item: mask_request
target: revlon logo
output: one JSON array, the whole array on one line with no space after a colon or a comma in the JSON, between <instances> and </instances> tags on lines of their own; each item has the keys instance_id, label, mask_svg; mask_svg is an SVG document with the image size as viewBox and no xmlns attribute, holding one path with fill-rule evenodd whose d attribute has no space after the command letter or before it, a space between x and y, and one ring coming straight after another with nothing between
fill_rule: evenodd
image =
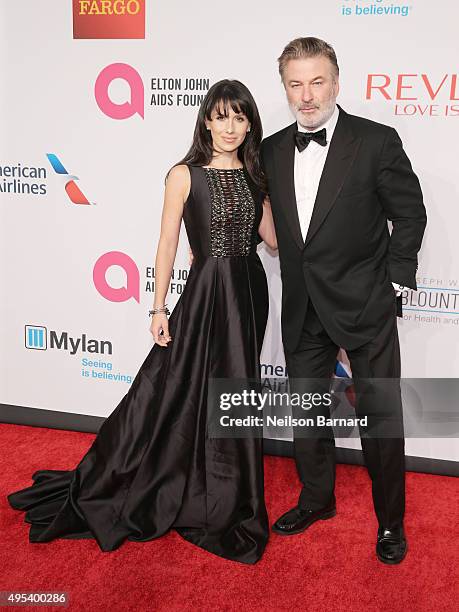
<instances>
[{"instance_id":1,"label":"revlon logo","mask_svg":"<svg viewBox=\"0 0 459 612\"><path fill-rule=\"evenodd\" d=\"M459 101L459 80L457 74L446 74L438 76L425 74L411 73L405 73L394 75L376 73L367 75L366 92L366 100L373 100L382 99L398 102L394 106L394 113L398 115L445 116L459 114L459 104L450 104L450 102ZM413 101L417 103L399 104L404 101Z\"/></svg>"}]
</instances>

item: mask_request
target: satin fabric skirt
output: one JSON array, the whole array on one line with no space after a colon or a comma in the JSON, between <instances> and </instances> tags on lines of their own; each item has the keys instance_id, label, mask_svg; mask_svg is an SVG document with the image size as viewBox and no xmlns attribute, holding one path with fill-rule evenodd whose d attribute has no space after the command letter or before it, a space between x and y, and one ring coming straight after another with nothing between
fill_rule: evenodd
<instances>
[{"instance_id":1,"label":"satin fabric skirt","mask_svg":"<svg viewBox=\"0 0 459 612\"><path fill-rule=\"evenodd\" d=\"M259 378L259 359L268 313L267 279L257 253L245 257L203 257L194 260L184 291L168 321L172 339L166 348L154 345L141 366L128 391L101 427L91 447L72 471L41 469L32 475L33 485L8 495L8 501L13 508L25 511L25 521L30 524L29 541L48 542L56 538L95 538L102 551L113 551L126 540L144 541L159 537L172 528L189 541L219 556L245 563L254 563L261 557L268 538L268 520L264 501L262 439L211 439L206 434L208 378Z\"/></svg>"}]
</instances>

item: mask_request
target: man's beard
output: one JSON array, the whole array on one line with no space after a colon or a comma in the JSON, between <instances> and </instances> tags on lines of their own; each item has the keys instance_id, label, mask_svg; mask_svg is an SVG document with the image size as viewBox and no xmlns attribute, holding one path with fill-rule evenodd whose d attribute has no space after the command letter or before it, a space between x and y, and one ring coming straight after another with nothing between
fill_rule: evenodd
<instances>
[{"instance_id":1,"label":"man's beard","mask_svg":"<svg viewBox=\"0 0 459 612\"><path fill-rule=\"evenodd\" d=\"M316 112L314 117L308 118L308 116L303 115L299 109L307 105L301 104L290 104L290 108L292 112L301 126L309 130L313 130L325 123L330 118L334 111L336 104L336 96L331 96L328 101L320 103L320 109ZM318 108L314 103L311 107Z\"/></svg>"}]
</instances>

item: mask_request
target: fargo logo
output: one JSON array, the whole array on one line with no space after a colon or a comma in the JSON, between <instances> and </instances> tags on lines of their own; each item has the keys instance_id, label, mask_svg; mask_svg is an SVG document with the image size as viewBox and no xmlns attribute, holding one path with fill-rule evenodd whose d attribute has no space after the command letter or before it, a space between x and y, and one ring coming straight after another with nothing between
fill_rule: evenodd
<instances>
[{"instance_id":1,"label":"fargo logo","mask_svg":"<svg viewBox=\"0 0 459 612\"><path fill-rule=\"evenodd\" d=\"M105 67L99 74L96 80L94 90L96 102L102 112L111 118L121 120L129 118L136 114L144 119L144 85L140 75L133 67L128 64L122 63L114 63ZM130 93L129 99L124 102L119 103L112 100L109 95L109 88L112 82L119 79L127 83Z\"/></svg>"},{"instance_id":2,"label":"fargo logo","mask_svg":"<svg viewBox=\"0 0 459 612\"><path fill-rule=\"evenodd\" d=\"M53 169L63 180L64 184L64 188L71 202L75 204L90 205L91 203L79 188L75 181L80 179L76 176L68 173L62 163L54 153L48 153L47 157Z\"/></svg>"},{"instance_id":3,"label":"fargo logo","mask_svg":"<svg viewBox=\"0 0 459 612\"><path fill-rule=\"evenodd\" d=\"M145 0L73 0L73 39L145 39Z\"/></svg>"},{"instance_id":4,"label":"fargo logo","mask_svg":"<svg viewBox=\"0 0 459 612\"><path fill-rule=\"evenodd\" d=\"M459 105L453 102L459 102L459 91L458 74L447 74L435 76L424 73L402 73L394 75L379 73L367 74L366 91L366 100L383 100L394 102L394 111L395 115L439 116L454 116L459 114Z\"/></svg>"},{"instance_id":5,"label":"fargo logo","mask_svg":"<svg viewBox=\"0 0 459 612\"><path fill-rule=\"evenodd\" d=\"M79 11L78 15L123 15L127 14L132 15L138 15L141 11L141 2L137 0L78 0Z\"/></svg>"},{"instance_id":6,"label":"fargo logo","mask_svg":"<svg viewBox=\"0 0 459 612\"><path fill-rule=\"evenodd\" d=\"M105 254L98 258L93 269L93 282L98 292L106 299L113 302L123 302L133 298L140 304L140 274L137 266L133 259L123 252L117 251L112 251ZM107 270L113 266L117 266L123 269L125 274L125 284L120 287L113 287L107 282L106 275Z\"/></svg>"},{"instance_id":7,"label":"fargo logo","mask_svg":"<svg viewBox=\"0 0 459 612\"><path fill-rule=\"evenodd\" d=\"M84 333L79 337L75 338L69 335L67 331L61 332L57 332L51 329L48 334L47 328L43 326L31 325L25 325L25 347L29 349L40 350L47 350L48 346L52 349L69 351L72 356L78 352L82 352L102 354L107 354L111 355L113 351L112 343L107 340L88 339L87 335Z\"/></svg>"}]
</instances>

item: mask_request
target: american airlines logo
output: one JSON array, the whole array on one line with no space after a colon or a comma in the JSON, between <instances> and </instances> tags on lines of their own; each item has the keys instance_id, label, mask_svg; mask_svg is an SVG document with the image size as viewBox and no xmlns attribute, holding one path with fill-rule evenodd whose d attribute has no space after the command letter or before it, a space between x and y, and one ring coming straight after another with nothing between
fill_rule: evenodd
<instances>
[{"instance_id":1,"label":"american airlines logo","mask_svg":"<svg viewBox=\"0 0 459 612\"><path fill-rule=\"evenodd\" d=\"M67 351L72 355L82 352L97 354L105 354L112 355L113 351L112 343L107 340L102 340L90 338L84 333L78 337L73 337L66 331L59 332L52 330L48 331L46 327L34 325L25 325L25 347L29 349L40 350L54 349Z\"/></svg>"}]
</instances>

